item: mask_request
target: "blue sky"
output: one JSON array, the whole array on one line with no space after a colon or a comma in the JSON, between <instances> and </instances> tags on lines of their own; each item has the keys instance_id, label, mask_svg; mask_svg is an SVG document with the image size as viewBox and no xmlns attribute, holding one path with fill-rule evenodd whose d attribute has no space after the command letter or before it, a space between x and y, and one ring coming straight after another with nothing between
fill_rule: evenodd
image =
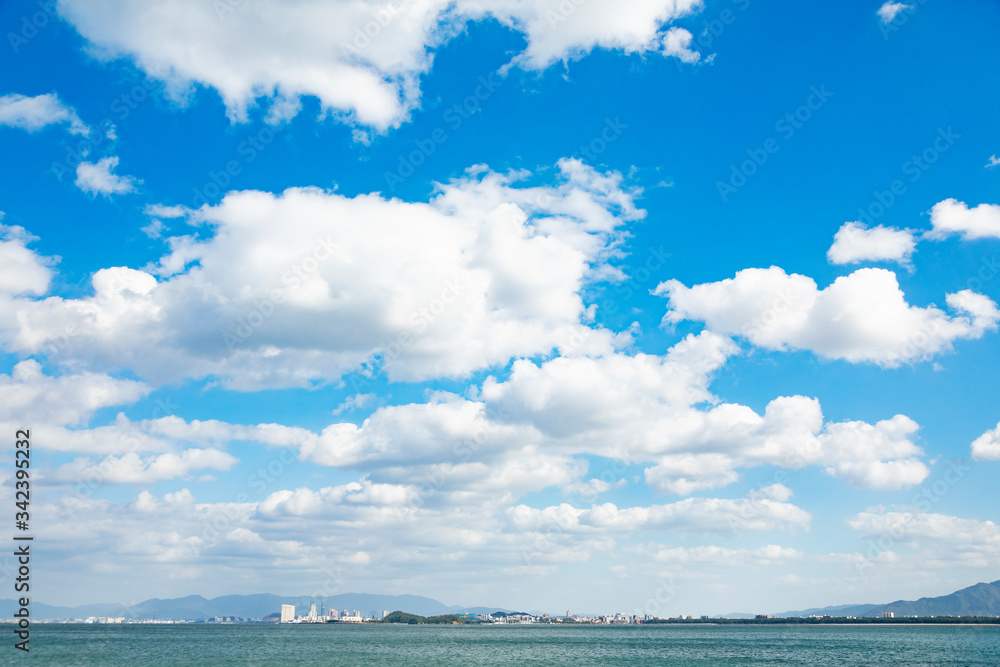
<instances>
[{"instance_id":1,"label":"blue sky","mask_svg":"<svg viewBox=\"0 0 1000 667\"><path fill-rule=\"evenodd\" d=\"M145 9L138 3L53 3L9 2L1 7L0 144L2 412L7 428L33 427L38 475L34 530L49 545L37 598L70 603L192 594L377 592L426 594L453 604L674 614L766 610L941 594L997 575L994 477L1000 448L995 382L1000 223L1000 87L990 59L1000 6L850 2L822 7L740 1L389 3L238 2Z\"/></svg>"}]
</instances>

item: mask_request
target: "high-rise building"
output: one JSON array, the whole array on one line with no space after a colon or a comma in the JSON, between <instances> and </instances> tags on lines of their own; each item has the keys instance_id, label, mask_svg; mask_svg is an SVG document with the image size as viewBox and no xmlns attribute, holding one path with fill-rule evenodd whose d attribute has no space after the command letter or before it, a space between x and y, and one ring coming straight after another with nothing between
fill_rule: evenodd
<instances>
[{"instance_id":1,"label":"high-rise building","mask_svg":"<svg viewBox=\"0 0 1000 667\"><path fill-rule=\"evenodd\" d=\"M390 613L391 612L387 610L383 610L382 614L382 618L386 618Z\"/></svg>"},{"instance_id":2,"label":"high-rise building","mask_svg":"<svg viewBox=\"0 0 1000 667\"><path fill-rule=\"evenodd\" d=\"M317 621L317 607L316 603L312 603L307 618L310 621Z\"/></svg>"},{"instance_id":3,"label":"high-rise building","mask_svg":"<svg viewBox=\"0 0 1000 667\"><path fill-rule=\"evenodd\" d=\"M281 606L281 610L280 621L282 623L292 622L295 617L295 609L294 605L288 605L286 604Z\"/></svg>"}]
</instances>

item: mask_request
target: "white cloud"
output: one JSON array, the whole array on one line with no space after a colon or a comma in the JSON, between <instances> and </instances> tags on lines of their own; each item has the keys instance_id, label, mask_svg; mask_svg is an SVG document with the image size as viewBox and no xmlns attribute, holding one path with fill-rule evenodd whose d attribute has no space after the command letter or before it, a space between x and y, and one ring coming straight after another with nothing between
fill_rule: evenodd
<instances>
[{"instance_id":1,"label":"white cloud","mask_svg":"<svg viewBox=\"0 0 1000 667\"><path fill-rule=\"evenodd\" d=\"M16 296L21 295L41 295L47 292L52 276L51 265L57 262L59 258L48 258L42 257L27 248L28 244L38 239L19 226L8 226L0 224L0 295Z\"/></svg>"},{"instance_id":2,"label":"white cloud","mask_svg":"<svg viewBox=\"0 0 1000 667\"><path fill-rule=\"evenodd\" d=\"M1000 165L1000 159L994 153L989 159L985 167L988 168L992 168Z\"/></svg>"},{"instance_id":3,"label":"white cloud","mask_svg":"<svg viewBox=\"0 0 1000 667\"><path fill-rule=\"evenodd\" d=\"M907 9L912 10L914 6L898 2L886 1L879 9L877 13L883 23L887 24L892 22L900 12Z\"/></svg>"},{"instance_id":4,"label":"white cloud","mask_svg":"<svg viewBox=\"0 0 1000 667\"><path fill-rule=\"evenodd\" d=\"M547 353L587 334L590 345L609 347L622 341L605 331L594 335L580 322L586 311L580 293L590 281L608 279L625 223L645 216L633 203L636 192L624 187L620 174L601 174L573 159L559 162L559 184L547 187L516 187L523 173L504 175L482 171L444 185L429 203L409 203L372 194L349 198L315 188L291 189L280 195L252 191L231 193L217 206L199 209L193 221L212 229L214 234L169 238L170 252L145 271L119 267L100 270L93 276L94 296L77 299L16 300L9 307L23 314L2 320L11 349L35 354L72 324L76 329L52 359L101 369L127 368L153 381L219 375L230 387L296 386L335 379L380 355L382 368L393 381L464 375L516 357Z\"/></svg>"},{"instance_id":5,"label":"white cloud","mask_svg":"<svg viewBox=\"0 0 1000 667\"><path fill-rule=\"evenodd\" d=\"M849 519L847 523L849 527L867 537L887 537L898 543L920 542L924 541L941 543L958 548L990 549L995 557L1000 551L1000 527L993 522L961 518L942 514L907 511L880 511L862 512Z\"/></svg>"},{"instance_id":6,"label":"white cloud","mask_svg":"<svg viewBox=\"0 0 1000 667\"><path fill-rule=\"evenodd\" d=\"M972 457L977 460L1000 460L1000 422L997 427L986 432L975 440L971 446Z\"/></svg>"},{"instance_id":7,"label":"white cloud","mask_svg":"<svg viewBox=\"0 0 1000 667\"><path fill-rule=\"evenodd\" d=\"M49 125L58 124L69 124L69 133L81 135L89 133L89 129L81 120L74 109L66 105L53 93L32 97L16 94L10 94L0 97L0 124L25 130L29 132L35 132Z\"/></svg>"},{"instance_id":8,"label":"white cloud","mask_svg":"<svg viewBox=\"0 0 1000 667\"><path fill-rule=\"evenodd\" d=\"M372 403L377 399L377 395L373 393L358 393L350 396L341 403L338 407L333 410L333 415L340 415L344 410L352 411L358 409L362 409Z\"/></svg>"},{"instance_id":9,"label":"white cloud","mask_svg":"<svg viewBox=\"0 0 1000 667\"><path fill-rule=\"evenodd\" d=\"M645 483L656 491L680 494L728 485L740 478L740 469L768 464L788 469L816 465L853 487L895 489L921 482L929 472L920 459L923 453L911 440L918 424L901 414L873 425L862 422L825 423L817 400L801 396L774 398L761 416L746 406L718 402L708 389L709 379L735 349L730 340L707 332L678 343L663 357L642 354L560 357L538 364L523 359L515 362L505 383L490 377L467 398L438 393L429 403L381 407L359 426L351 423L332 424L317 436L310 435L299 441L302 457L320 464L369 472L376 481L417 484L432 478L437 490L483 490L505 477L511 489L538 490L554 485L591 497L620 482L623 464L652 464L645 471ZM777 483L764 496L787 501L792 491ZM578 456L602 457L607 463L594 463L590 481L584 481L587 469ZM515 464L521 461L531 462L525 470Z\"/></svg>"},{"instance_id":10,"label":"white cloud","mask_svg":"<svg viewBox=\"0 0 1000 667\"><path fill-rule=\"evenodd\" d=\"M695 490L728 485L739 478L741 469L763 465L793 468L816 465L853 487L895 489L921 482L927 474L920 449L911 441L918 425L901 414L873 425L862 422L825 423L817 400L801 396L780 397L770 402L761 416L746 406L719 402L708 390L709 379L735 349L729 340L708 332L682 340L664 356L612 354L560 357L539 364L517 361L505 383L489 377L480 388L470 387L468 398L440 392L424 403L380 407L360 425L335 422L319 432L273 424L250 426L167 417L133 422L121 415L112 425L74 430L41 425L37 434L54 451L109 455L176 452L188 447L219 448L235 440L282 448L297 448L300 459L341 469L365 471L373 482L424 489L415 497L426 506L496 501L511 502L525 494L553 487L592 498L622 484L623 460L627 465L646 464L645 483L656 491L685 494ZM784 503L792 491L779 483L761 490L756 497ZM583 456L598 457L590 472Z\"/></svg>"},{"instance_id":11,"label":"white cloud","mask_svg":"<svg viewBox=\"0 0 1000 667\"><path fill-rule=\"evenodd\" d=\"M229 454L216 449L187 449L178 453L170 452L146 458L141 457L132 451L119 456L108 456L97 464L87 459L79 459L70 464L66 464L45 475L46 481L56 483L83 480L99 480L104 484L132 484L147 485L166 480L189 476L193 472L204 469L227 470L237 463L237 459Z\"/></svg>"},{"instance_id":12,"label":"white cloud","mask_svg":"<svg viewBox=\"0 0 1000 667\"><path fill-rule=\"evenodd\" d=\"M657 562L672 565L685 565L703 567L752 567L781 564L802 559L804 554L797 550L776 545L768 545L754 549L734 549L712 545L693 547L668 547L657 550L652 557Z\"/></svg>"},{"instance_id":13,"label":"white cloud","mask_svg":"<svg viewBox=\"0 0 1000 667\"><path fill-rule=\"evenodd\" d=\"M77 166L75 184L84 192L95 196L99 194L105 196L134 192L136 183L141 182L131 176L123 176L112 173L119 162L119 158L115 156L101 159L96 163L82 162Z\"/></svg>"},{"instance_id":14,"label":"white cloud","mask_svg":"<svg viewBox=\"0 0 1000 667\"><path fill-rule=\"evenodd\" d=\"M141 382L115 379L105 375L88 373L55 377L44 375L38 361L27 360L16 364L10 375L0 375L0 422L7 423L22 422L51 425L75 425L87 422L97 409L136 402L151 390Z\"/></svg>"},{"instance_id":15,"label":"white cloud","mask_svg":"<svg viewBox=\"0 0 1000 667\"><path fill-rule=\"evenodd\" d=\"M382 130L398 125L419 102L419 77L430 69L433 49L460 32L468 21L493 18L526 37L526 49L513 59L521 67L540 70L558 61L578 58L599 47L627 52L663 52L691 62L694 56L678 33L664 32L665 25L702 7L699 0L624 0L615 3L544 0L430 0L426 2L387 2L379 0L344 2L255 0L209 4L194 0L155 5L137 0L111 0L101 3L78 0L62 0L58 12L90 42L94 53L103 58L128 56L149 75L164 80L176 98L182 98L194 83L217 89L233 119L244 119L259 98L269 102L268 121L279 122L297 114L302 96L318 97L324 111L350 117L353 121Z\"/></svg>"},{"instance_id":16,"label":"white cloud","mask_svg":"<svg viewBox=\"0 0 1000 667\"><path fill-rule=\"evenodd\" d=\"M868 229L861 222L846 222L835 235L834 242L826 254L831 264L849 264L870 261L887 261L908 264L915 249L916 243L912 231L880 226Z\"/></svg>"},{"instance_id":17,"label":"white cloud","mask_svg":"<svg viewBox=\"0 0 1000 667\"><path fill-rule=\"evenodd\" d=\"M473 503L428 507L413 504L416 488L361 480L320 488L246 488L233 502L199 502L187 488L158 497L144 490L128 502L117 503L84 496L36 506L40 535L67 571L104 579L97 553L113 553L116 570L111 575L153 573L161 579L186 572L208 587L206 595L241 578L261 582L278 578L309 591L321 585L366 585L427 574L434 579L444 566L449 581L478 586L493 577L502 582L510 568L554 568L567 563L584 563L594 555L611 553L617 543L627 544L634 534L654 534L659 539L672 535L728 534L731 530L800 532L809 530L811 515L794 505L769 500L760 504L746 499L697 498L666 505L621 508L609 503L580 509L567 505L540 508ZM751 550L747 557L758 564L795 560L795 551L769 546ZM637 565L649 558L631 558ZM327 589L326 595L344 591Z\"/></svg>"},{"instance_id":18,"label":"white cloud","mask_svg":"<svg viewBox=\"0 0 1000 667\"><path fill-rule=\"evenodd\" d=\"M886 367L924 360L951 350L953 341L979 338L996 328L1000 315L995 303L985 296L966 290L946 295L946 302L955 315L949 315L933 305L918 307L907 304L894 273L883 269L866 268L836 279L834 283L820 291L812 278L796 274L787 274L777 266L766 269L748 269L738 272L734 278L687 287L675 279L661 283L655 293L669 297L669 308L663 322L668 325L684 320L702 320L713 331L744 336L755 345L774 350L796 349L809 350L823 357L858 362L870 362Z\"/></svg>"},{"instance_id":19,"label":"white cloud","mask_svg":"<svg viewBox=\"0 0 1000 667\"><path fill-rule=\"evenodd\" d=\"M155 239L159 239L168 228L161 219L169 219L186 218L194 212L183 206L169 206L161 204L152 204L146 206L144 210L144 214L152 219L150 223L140 229L150 238Z\"/></svg>"},{"instance_id":20,"label":"white cloud","mask_svg":"<svg viewBox=\"0 0 1000 667\"><path fill-rule=\"evenodd\" d=\"M693 37L691 33L687 30L682 28L673 28L666 33L663 39L664 48L664 52L668 55L674 56L687 63L695 63L699 61L701 57L700 53L689 48Z\"/></svg>"},{"instance_id":21,"label":"white cloud","mask_svg":"<svg viewBox=\"0 0 1000 667\"><path fill-rule=\"evenodd\" d=\"M159 219L154 219L147 225L140 228L146 236L152 239L159 239L167 229L166 225Z\"/></svg>"},{"instance_id":22,"label":"white cloud","mask_svg":"<svg viewBox=\"0 0 1000 667\"><path fill-rule=\"evenodd\" d=\"M861 422L845 422L830 424L820 438L823 444L822 458L830 464L826 471L830 475L843 480L851 487L892 490L921 483L931 473L926 465L915 457L923 453L910 439L919 427L914 421L903 415L896 415L893 419L881 421L874 425Z\"/></svg>"},{"instance_id":23,"label":"white cloud","mask_svg":"<svg viewBox=\"0 0 1000 667\"><path fill-rule=\"evenodd\" d=\"M182 218L186 217L192 213L192 211L182 206L171 206L160 204L152 204L146 206L144 210L144 214L153 218L163 218L167 219Z\"/></svg>"},{"instance_id":24,"label":"white cloud","mask_svg":"<svg viewBox=\"0 0 1000 667\"><path fill-rule=\"evenodd\" d=\"M964 202L960 202L954 199L948 199L936 204L931 211L932 230L926 234L927 238L938 240L945 238L953 234L960 234L964 240L972 240L986 238L1000 238L1000 205L990 204L982 204L970 209Z\"/></svg>"},{"instance_id":25,"label":"white cloud","mask_svg":"<svg viewBox=\"0 0 1000 667\"><path fill-rule=\"evenodd\" d=\"M811 514L794 505L767 499L737 499L689 498L672 504L641 507L619 508L611 502L586 508L578 508L565 504L538 509L521 504L507 510L508 521L520 529L542 531L554 528L567 533L591 533L597 531L609 531L615 533L628 533L640 531L668 531L692 534L715 533L731 533L734 529L754 531L784 530L791 532L809 529Z\"/></svg>"}]
</instances>

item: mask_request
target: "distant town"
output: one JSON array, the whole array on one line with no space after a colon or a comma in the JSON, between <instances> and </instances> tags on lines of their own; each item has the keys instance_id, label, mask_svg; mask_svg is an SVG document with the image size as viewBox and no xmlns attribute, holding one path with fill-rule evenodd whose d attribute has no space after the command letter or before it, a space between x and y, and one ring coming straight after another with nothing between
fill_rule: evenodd
<instances>
[{"instance_id":1,"label":"distant town","mask_svg":"<svg viewBox=\"0 0 1000 667\"><path fill-rule=\"evenodd\" d=\"M97 624L167 624L184 623L293 625L300 624L515 625L542 624L632 625L641 624L713 624L718 625L767 624L1000 624L1000 584L999 580L991 583L979 583L948 595L911 601L901 600L883 605L869 604L816 608L771 615L767 614L689 615L663 616L640 613L576 614L569 610L563 615L505 610L494 607L450 607L436 600L414 596L375 595L347 593L328 598L315 596L283 597L271 594L231 595L209 600L197 595L174 599L151 599L135 605L107 604L72 608L41 605L38 622ZM426 615L401 611L403 607ZM9 600L0 600L0 604L15 604ZM336 609L348 605L353 608Z\"/></svg>"},{"instance_id":2,"label":"distant town","mask_svg":"<svg viewBox=\"0 0 1000 667\"><path fill-rule=\"evenodd\" d=\"M422 616L399 611L370 612L365 614L358 610L325 610L321 602L311 604L308 613L297 615L295 605L283 604L280 611L261 618L222 616L205 619L178 620L174 619L143 619L124 617L95 617L41 621L51 623L116 624L302 624L329 623L366 624L455 625L473 624L482 625L576 624L603 625L680 624L747 625L773 624L778 625L825 624L1000 624L1000 616L897 616L890 611L874 617L815 615L796 617L782 617L760 614L750 618L737 618L682 615L667 617L618 613L606 615L575 615L568 611L565 616L496 611L488 614L457 613L434 616Z\"/></svg>"}]
</instances>

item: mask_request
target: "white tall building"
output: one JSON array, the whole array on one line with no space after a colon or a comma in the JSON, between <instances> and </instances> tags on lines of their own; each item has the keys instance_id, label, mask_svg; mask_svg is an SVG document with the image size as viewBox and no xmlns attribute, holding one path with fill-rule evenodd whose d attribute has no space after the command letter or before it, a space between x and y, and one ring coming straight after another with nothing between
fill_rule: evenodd
<instances>
[{"instance_id":1,"label":"white tall building","mask_svg":"<svg viewBox=\"0 0 1000 667\"><path fill-rule=\"evenodd\" d=\"M295 617L295 609L294 605L288 605L286 604L281 606L280 622L285 623L292 622Z\"/></svg>"},{"instance_id":2,"label":"white tall building","mask_svg":"<svg viewBox=\"0 0 1000 667\"><path fill-rule=\"evenodd\" d=\"M312 603L307 618L309 621L313 622L317 620L317 612L316 603Z\"/></svg>"}]
</instances>

